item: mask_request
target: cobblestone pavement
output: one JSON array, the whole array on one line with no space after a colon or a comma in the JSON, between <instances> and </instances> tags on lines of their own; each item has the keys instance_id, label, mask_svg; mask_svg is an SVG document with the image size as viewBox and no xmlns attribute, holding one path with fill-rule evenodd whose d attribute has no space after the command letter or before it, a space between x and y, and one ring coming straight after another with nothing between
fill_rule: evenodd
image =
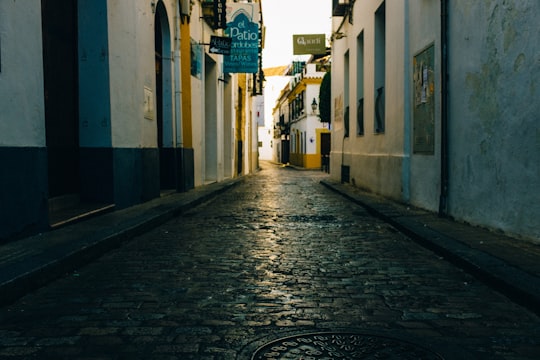
<instances>
[{"instance_id":1,"label":"cobblestone pavement","mask_svg":"<svg viewBox=\"0 0 540 360\"><path fill-rule=\"evenodd\" d=\"M0 310L0 359L195 359L208 360L249 358L260 345L289 335L319 332L341 332L381 336L421 345L445 358L526 359L540 358L540 319L412 241L387 224L368 215L362 208L347 201L318 183L324 173L296 170L265 164L261 172L213 200L129 242L90 264Z\"/></svg>"}]
</instances>

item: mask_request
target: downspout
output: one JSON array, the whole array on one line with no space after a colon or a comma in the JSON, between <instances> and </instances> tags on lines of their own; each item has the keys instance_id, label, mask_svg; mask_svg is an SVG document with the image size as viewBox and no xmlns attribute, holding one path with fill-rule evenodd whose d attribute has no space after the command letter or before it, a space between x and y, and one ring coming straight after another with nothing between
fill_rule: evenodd
<instances>
[{"instance_id":1,"label":"downspout","mask_svg":"<svg viewBox=\"0 0 540 360\"><path fill-rule=\"evenodd\" d=\"M405 74L404 79L404 133L402 173L402 200L407 203L410 201L410 181L411 147L411 88L410 79L412 79L411 74L410 47L410 37L409 0L405 0L404 5L405 20L404 21L404 70Z\"/></svg>"},{"instance_id":2,"label":"downspout","mask_svg":"<svg viewBox=\"0 0 540 360\"><path fill-rule=\"evenodd\" d=\"M439 215L442 217L447 215L448 197L448 185L449 181L448 160L448 0L441 0L440 7L441 5L441 165L440 184Z\"/></svg>"}]
</instances>

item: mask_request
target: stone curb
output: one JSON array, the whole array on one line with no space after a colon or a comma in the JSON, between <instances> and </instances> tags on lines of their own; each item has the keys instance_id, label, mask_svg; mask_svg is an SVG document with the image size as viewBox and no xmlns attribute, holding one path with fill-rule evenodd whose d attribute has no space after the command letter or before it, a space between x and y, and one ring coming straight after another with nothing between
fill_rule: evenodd
<instances>
[{"instance_id":1,"label":"stone curb","mask_svg":"<svg viewBox=\"0 0 540 360\"><path fill-rule=\"evenodd\" d=\"M488 253L470 247L457 239L447 235L416 220L418 216L414 214L408 215L404 211L394 210L400 206L396 204L388 205L389 202L377 197L377 202L368 195L363 196L359 193L354 193L347 189L347 186L334 181L322 180L321 184L351 201L363 207L371 214L390 224L400 231L414 240L421 245L431 250L472 275L509 298L540 316L540 279L533 275ZM471 227L471 232L475 231L474 227ZM430 216L438 216L434 214Z\"/></svg>"},{"instance_id":2,"label":"stone curb","mask_svg":"<svg viewBox=\"0 0 540 360\"><path fill-rule=\"evenodd\" d=\"M208 185L183 193L176 193L128 208L112 212L52 231L13 242L0 246L0 306L9 305L21 297L100 257L129 239L152 229L198 205L207 201L240 183L244 178L237 178ZM9 253L20 254L10 257Z\"/></svg>"}]
</instances>

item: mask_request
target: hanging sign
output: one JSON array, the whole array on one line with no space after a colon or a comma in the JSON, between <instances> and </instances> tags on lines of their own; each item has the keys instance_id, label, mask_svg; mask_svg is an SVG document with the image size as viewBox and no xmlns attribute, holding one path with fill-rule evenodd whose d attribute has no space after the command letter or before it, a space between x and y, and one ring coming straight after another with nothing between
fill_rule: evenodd
<instances>
[{"instance_id":1,"label":"hanging sign","mask_svg":"<svg viewBox=\"0 0 540 360\"><path fill-rule=\"evenodd\" d=\"M305 34L303 35L293 35L293 55L312 54L326 54L325 34Z\"/></svg>"},{"instance_id":2,"label":"hanging sign","mask_svg":"<svg viewBox=\"0 0 540 360\"><path fill-rule=\"evenodd\" d=\"M214 0L214 28L217 29L225 29L227 25L226 24L226 0Z\"/></svg>"},{"instance_id":3,"label":"hanging sign","mask_svg":"<svg viewBox=\"0 0 540 360\"><path fill-rule=\"evenodd\" d=\"M231 53L232 38L228 37L225 37L211 36L210 41L210 45L209 52L212 53L217 54L230 55Z\"/></svg>"},{"instance_id":4,"label":"hanging sign","mask_svg":"<svg viewBox=\"0 0 540 360\"><path fill-rule=\"evenodd\" d=\"M232 39L231 50L230 55L224 56L224 73L257 73L259 69L259 34L258 13L253 3L229 3L227 9L227 27L224 33Z\"/></svg>"}]
</instances>

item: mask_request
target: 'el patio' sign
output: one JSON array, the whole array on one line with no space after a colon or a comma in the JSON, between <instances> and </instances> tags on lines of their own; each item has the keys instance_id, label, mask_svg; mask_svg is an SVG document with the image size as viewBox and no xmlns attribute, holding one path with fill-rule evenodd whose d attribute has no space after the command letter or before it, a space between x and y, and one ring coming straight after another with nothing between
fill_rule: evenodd
<instances>
[{"instance_id":1,"label":"'el patio' sign","mask_svg":"<svg viewBox=\"0 0 540 360\"><path fill-rule=\"evenodd\" d=\"M257 18L253 15L255 11L254 5L249 3L228 3L227 26L225 33L228 37L232 38L231 50L230 55L224 55L224 73L254 73L258 72L259 56L259 27Z\"/></svg>"}]
</instances>

